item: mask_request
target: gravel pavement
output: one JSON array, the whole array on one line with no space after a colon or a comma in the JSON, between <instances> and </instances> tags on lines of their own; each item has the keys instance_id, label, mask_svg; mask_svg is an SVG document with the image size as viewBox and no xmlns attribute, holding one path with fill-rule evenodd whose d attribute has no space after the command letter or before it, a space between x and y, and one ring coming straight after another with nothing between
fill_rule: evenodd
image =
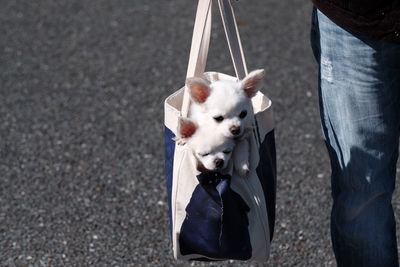
<instances>
[{"instance_id":1,"label":"gravel pavement","mask_svg":"<svg viewBox=\"0 0 400 267\"><path fill-rule=\"evenodd\" d=\"M196 0L151 1L139 0L99 0L19 1L1 1L0 16L0 266L208 266L208 263L189 263L173 260L170 246L163 164L163 99L181 87L184 81L196 6ZM242 0L234 3L249 69L265 67L266 73L264 92L273 100L275 114L278 170L277 223L270 261L266 264L231 262L210 264L214 266L335 266L329 236L330 190L329 164L320 129L316 84L316 67L309 44L311 3L303 0ZM216 8L208 69L234 73ZM398 214L400 206L399 196L397 192L393 203Z\"/></svg>"}]
</instances>

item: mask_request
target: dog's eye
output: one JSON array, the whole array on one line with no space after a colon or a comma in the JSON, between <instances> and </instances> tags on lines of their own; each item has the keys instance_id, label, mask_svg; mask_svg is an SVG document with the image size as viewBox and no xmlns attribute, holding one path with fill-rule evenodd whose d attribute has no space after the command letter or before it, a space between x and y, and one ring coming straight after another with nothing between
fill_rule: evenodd
<instances>
[{"instance_id":1,"label":"dog's eye","mask_svg":"<svg viewBox=\"0 0 400 267\"><path fill-rule=\"evenodd\" d=\"M226 150L222 152L225 154L229 154L233 151L229 150Z\"/></svg>"},{"instance_id":2,"label":"dog's eye","mask_svg":"<svg viewBox=\"0 0 400 267\"><path fill-rule=\"evenodd\" d=\"M205 157L211 154L209 153L199 153L199 156L204 157Z\"/></svg>"},{"instance_id":3,"label":"dog's eye","mask_svg":"<svg viewBox=\"0 0 400 267\"><path fill-rule=\"evenodd\" d=\"M247 113L247 112L248 111L244 110L239 114L239 118L243 119L244 118L246 117Z\"/></svg>"},{"instance_id":4,"label":"dog's eye","mask_svg":"<svg viewBox=\"0 0 400 267\"><path fill-rule=\"evenodd\" d=\"M222 122L224 120L223 116L216 116L218 117L214 117L214 120L217 122Z\"/></svg>"}]
</instances>

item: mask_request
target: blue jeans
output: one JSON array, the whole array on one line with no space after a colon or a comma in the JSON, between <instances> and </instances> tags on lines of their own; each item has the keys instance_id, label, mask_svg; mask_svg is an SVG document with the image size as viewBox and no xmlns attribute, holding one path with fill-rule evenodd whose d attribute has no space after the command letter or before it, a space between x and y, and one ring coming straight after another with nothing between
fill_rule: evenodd
<instances>
[{"instance_id":1,"label":"blue jeans","mask_svg":"<svg viewBox=\"0 0 400 267\"><path fill-rule=\"evenodd\" d=\"M398 155L400 123L400 45L373 40L360 36L356 36L335 24L320 12L314 8L311 35L311 42L314 54L319 64L319 95L321 122L328 152L330 157L332 174L331 179L333 203L331 214L331 238L338 267L386 267L399 266L398 261L395 220L391 202L395 186L396 166Z\"/></svg>"}]
</instances>

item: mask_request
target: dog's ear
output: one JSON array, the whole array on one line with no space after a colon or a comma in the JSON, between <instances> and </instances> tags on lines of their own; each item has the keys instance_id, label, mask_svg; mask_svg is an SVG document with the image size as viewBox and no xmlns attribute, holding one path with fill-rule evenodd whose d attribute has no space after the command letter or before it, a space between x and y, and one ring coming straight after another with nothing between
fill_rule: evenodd
<instances>
[{"instance_id":1,"label":"dog's ear","mask_svg":"<svg viewBox=\"0 0 400 267\"><path fill-rule=\"evenodd\" d=\"M193 77L191 78L187 78L186 81L186 86L188 87L190 95L193 101L200 104L205 102L209 96L210 94L210 85L209 81L206 80L198 77Z\"/></svg>"},{"instance_id":2,"label":"dog's ear","mask_svg":"<svg viewBox=\"0 0 400 267\"><path fill-rule=\"evenodd\" d=\"M195 133L197 129L197 125L192 121L190 119L184 118L180 118L179 121L178 128L178 132L180 136L180 138L185 139L189 138Z\"/></svg>"},{"instance_id":3,"label":"dog's ear","mask_svg":"<svg viewBox=\"0 0 400 267\"><path fill-rule=\"evenodd\" d=\"M259 69L251 72L241 81L241 85L246 94L249 98L255 96L259 89L259 85L260 85L264 76L264 71L263 69Z\"/></svg>"}]
</instances>

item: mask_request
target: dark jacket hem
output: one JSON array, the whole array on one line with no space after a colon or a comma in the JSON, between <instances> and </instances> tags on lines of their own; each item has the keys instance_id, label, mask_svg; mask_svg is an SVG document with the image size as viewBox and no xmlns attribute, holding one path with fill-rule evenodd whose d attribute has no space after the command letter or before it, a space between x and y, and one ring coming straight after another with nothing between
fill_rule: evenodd
<instances>
[{"instance_id":1,"label":"dark jacket hem","mask_svg":"<svg viewBox=\"0 0 400 267\"><path fill-rule=\"evenodd\" d=\"M367 17L345 9L329 1L319 0L312 0L315 6L323 13L338 25L353 34L368 37L379 40L390 42L400 43L400 8L377 11L375 14L371 14Z\"/></svg>"}]
</instances>

